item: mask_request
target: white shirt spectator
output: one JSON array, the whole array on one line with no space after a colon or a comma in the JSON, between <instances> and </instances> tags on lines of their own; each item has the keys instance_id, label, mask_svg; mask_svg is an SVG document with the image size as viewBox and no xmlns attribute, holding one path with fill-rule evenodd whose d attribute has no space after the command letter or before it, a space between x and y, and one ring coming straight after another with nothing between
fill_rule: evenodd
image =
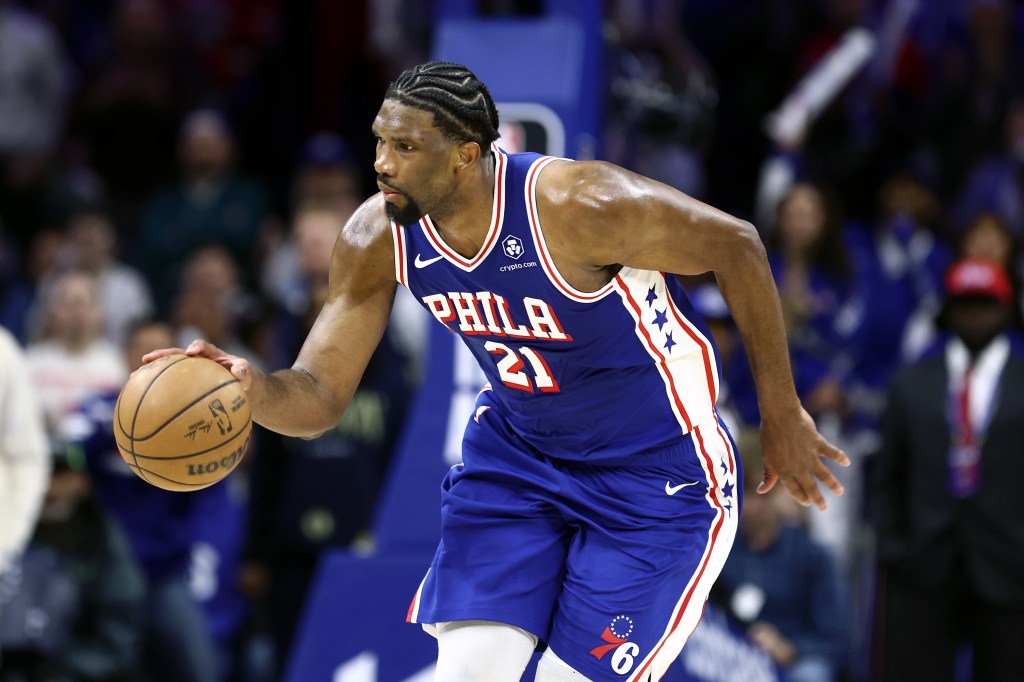
<instances>
[{"instance_id":1,"label":"white shirt spectator","mask_svg":"<svg viewBox=\"0 0 1024 682\"><path fill-rule=\"evenodd\" d=\"M61 422L89 393L120 387L126 381L127 373L122 356L117 347L103 339L98 339L79 352L73 353L55 341L43 341L29 345L26 351L26 359L31 379L38 393L50 432L54 433Z\"/></svg>"},{"instance_id":2,"label":"white shirt spectator","mask_svg":"<svg viewBox=\"0 0 1024 682\"><path fill-rule=\"evenodd\" d=\"M22 551L34 528L43 497L48 485L50 469L50 455L42 415L23 354L15 339L4 328L0 327L0 574L4 571L11 559Z\"/></svg>"},{"instance_id":3,"label":"white shirt spectator","mask_svg":"<svg viewBox=\"0 0 1024 682\"><path fill-rule=\"evenodd\" d=\"M8 4L0 4L0 155L31 155L48 152L55 146L63 121L65 91L62 61L55 35L49 25L35 16Z\"/></svg>"}]
</instances>

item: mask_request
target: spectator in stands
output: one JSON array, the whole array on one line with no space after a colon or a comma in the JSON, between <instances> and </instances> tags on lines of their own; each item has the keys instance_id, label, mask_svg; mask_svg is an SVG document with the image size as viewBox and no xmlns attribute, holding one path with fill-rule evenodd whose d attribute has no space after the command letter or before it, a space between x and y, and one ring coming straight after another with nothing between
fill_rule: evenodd
<instances>
[{"instance_id":1,"label":"spectator in stands","mask_svg":"<svg viewBox=\"0 0 1024 682\"><path fill-rule=\"evenodd\" d=\"M127 375L122 357L116 346L102 337L103 314L96 277L79 269L58 274L45 292L41 307L42 339L29 344L26 351L26 360L32 380L38 391L47 421L48 433L55 435L62 420L88 394L94 391L121 387Z\"/></svg>"},{"instance_id":2,"label":"spectator in stands","mask_svg":"<svg viewBox=\"0 0 1024 682\"><path fill-rule=\"evenodd\" d=\"M906 168L891 174L883 184L879 199L879 216L871 229L850 229L847 240L858 275L856 350L848 390L851 414L848 420L849 449L866 456L877 449L877 429L886 389L894 372L902 363L919 356L923 344L918 330L922 324L930 324L939 306L943 274L951 259L951 250L938 231L941 207L923 172Z\"/></svg>"},{"instance_id":3,"label":"spectator in stands","mask_svg":"<svg viewBox=\"0 0 1024 682\"><path fill-rule=\"evenodd\" d=\"M868 499L876 532L880 579L877 658L884 680L953 680L958 654L965 645L972 647L974 682L1018 679L1024 667L1024 651L1019 638L1024 629L1024 515L1020 502L1019 482L1024 476L1020 445L1024 438L1024 354L1012 325L1014 296L1010 280L1001 264L982 260L959 260L947 271L945 303L940 320L947 334L933 354L902 370L892 382L882 422L882 447L875 462Z\"/></svg>"},{"instance_id":4,"label":"spectator in stands","mask_svg":"<svg viewBox=\"0 0 1024 682\"><path fill-rule=\"evenodd\" d=\"M32 532L49 477L49 448L41 409L25 363L23 351L14 337L5 329L0 326L0 575L12 559L20 554Z\"/></svg>"},{"instance_id":5,"label":"spectator in stands","mask_svg":"<svg viewBox=\"0 0 1024 682\"><path fill-rule=\"evenodd\" d=\"M973 2L954 2L950 8L937 8L940 17L943 9L955 17L958 25L946 35L937 63L940 69L934 78L934 100L930 103L931 115L926 123L933 152L938 156L936 165L942 175L940 190L951 196L964 186L965 178L977 164L998 151L1005 143L1007 130L1003 124L1014 95L1019 95L1020 71L1019 51L1022 26L1016 16L1017 4L1000 0L984 0ZM930 9L921 14L932 14Z\"/></svg>"},{"instance_id":6,"label":"spectator in stands","mask_svg":"<svg viewBox=\"0 0 1024 682\"><path fill-rule=\"evenodd\" d=\"M984 211L974 216L969 223L966 230L960 240L958 255L963 258L979 258L1002 264L1009 272L1018 265L1019 251L1019 244L1005 222L997 214Z\"/></svg>"},{"instance_id":7,"label":"spectator in stands","mask_svg":"<svg viewBox=\"0 0 1024 682\"><path fill-rule=\"evenodd\" d=\"M128 468L117 450L113 434L113 416L119 388L90 394L77 411L65 419L62 425L62 436L73 452L80 453L101 505L125 536L147 582L142 622L144 666L157 682L214 682L224 678L219 674L223 662L218 659L202 609L190 590L190 569L199 527L209 518L220 518L227 495L227 485L220 485L184 494L162 490L142 480ZM142 321L131 328L125 347L126 362L133 371L140 366L142 355L156 344L174 344L172 329L165 322Z\"/></svg>"},{"instance_id":8,"label":"spectator in stands","mask_svg":"<svg viewBox=\"0 0 1024 682\"><path fill-rule=\"evenodd\" d=\"M72 120L72 129L84 141L93 165L108 189L112 209L119 225L135 240L138 220L144 203L159 186L174 177L175 137L185 105L189 82L176 63L175 37L167 6L157 0L123 0L108 8L92 4L92 21L107 26L88 47L99 64L85 63L81 97ZM87 20L79 16L79 24L87 24ZM80 14L88 14L87 10L79 9Z\"/></svg>"},{"instance_id":9,"label":"spectator in stands","mask_svg":"<svg viewBox=\"0 0 1024 682\"><path fill-rule=\"evenodd\" d=\"M778 204L776 224L769 237L769 259L779 291L794 363L794 379L811 415L840 414L845 409L840 388L842 358L847 352L847 330L842 325L840 313L853 288L853 274L842 244L841 219L838 209L824 188L806 181L791 186Z\"/></svg>"},{"instance_id":10,"label":"spectator in stands","mask_svg":"<svg viewBox=\"0 0 1024 682\"><path fill-rule=\"evenodd\" d=\"M332 132L324 131L311 136L304 145L293 185L293 200L296 204L306 202L332 204L340 214L349 215L354 212L364 197L359 169L349 145L338 135Z\"/></svg>"},{"instance_id":11,"label":"spectator in stands","mask_svg":"<svg viewBox=\"0 0 1024 682\"><path fill-rule=\"evenodd\" d=\"M330 132L320 132L309 138L305 144L295 171L290 193L293 210L299 213L305 205L318 205L347 219L365 198L361 187L359 171L349 145L337 134ZM284 229L268 232L267 255L260 278L263 291L274 303L296 313L305 304L305 286L302 273L303 265L299 262L303 257L294 233L289 235ZM328 243L318 244L319 248L333 249L334 233Z\"/></svg>"},{"instance_id":12,"label":"spectator in stands","mask_svg":"<svg viewBox=\"0 0 1024 682\"><path fill-rule=\"evenodd\" d=\"M185 347L196 338L217 338L227 348L250 353L247 339L249 327L257 323L261 312L261 302L242 286L238 265L228 250L220 245L210 245L190 253L183 264L179 289L173 301L173 320L179 345Z\"/></svg>"},{"instance_id":13,"label":"spectator in stands","mask_svg":"<svg viewBox=\"0 0 1024 682\"><path fill-rule=\"evenodd\" d=\"M110 523L93 496L88 478L82 468L83 462L72 454L61 451L55 455L52 476L32 542L24 557L16 590L27 592L11 602L18 608L4 609L5 633L17 630L8 626L20 624L23 631L31 635L6 644L0 678L5 682L143 682L148 680L140 674L139 655L145 583L121 533Z\"/></svg>"},{"instance_id":14,"label":"spectator in stands","mask_svg":"<svg viewBox=\"0 0 1024 682\"><path fill-rule=\"evenodd\" d=\"M1024 289L1021 285L1021 267L1024 263L1020 258L1020 248L1019 243L1004 221L995 213L983 211L972 219L960 237L956 252L959 258L988 260L1002 265L1006 271L1017 297L1014 314L1019 317L1024 311ZM936 337L939 333L936 316L917 315L908 329L904 343L905 351L904 356L910 361L919 359L920 355L934 345Z\"/></svg>"},{"instance_id":15,"label":"spectator in stands","mask_svg":"<svg viewBox=\"0 0 1024 682\"><path fill-rule=\"evenodd\" d=\"M137 321L153 314L153 303L148 284L140 272L117 259L117 233L108 215L101 210L87 209L72 215L68 229L69 261L75 266L96 276L104 321L104 337L116 345L123 344L129 327Z\"/></svg>"},{"instance_id":16,"label":"spectator in stands","mask_svg":"<svg viewBox=\"0 0 1024 682\"><path fill-rule=\"evenodd\" d=\"M410 393L406 359L393 348L390 328L370 361L348 411L336 428L314 440L286 437L261 429L257 431L258 447L253 456L250 520L242 582L253 601L267 612L279 666L285 664L303 611L304 601L321 554L327 549L370 545L369 530L376 503L400 429ZM300 253L306 305L295 312L283 311L275 318L270 334L275 338L270 355L270 370L291 365L327 296L328 274L331 261L331 247L345 220L331 205L306 204L297 211L294 230Z\"/></svg>"},{"instance_id":17,"label":"spectator in stands","mask_svg":"<svg viewBox=\"0 0 1024 682\"><path fill-rule=\"evenodd\" d=\"M185 262L192 252L204 246L218 245L227 249L244 276L253 278L247 285L254 284L258 269L256 259L261 232L269 212L267 197L258 184L237 174L233 166L235 150L233 137L227 121L221 114L209 109L199 109L186 116L181 127L179 153L182 175L178 182L160 192L147 208L142 229L141 242L144 263L154 289L158 310L168 311Z\"/></svg>"},{"instance_id":18,"label":"spectator in stands","mask_svg":"<svg viewBox=\"0 0 1024 682\"><path fill-rule=\"evenodd\" d=\"M746 624L748 637L785 671L785 678L791 682L829 682L841 679L848 653L847 592L842 575L830 554L812 539L800 522L804 512L789 497L774 489L765 494L756 493L762 474L755 439L744 448L744 506L735 543L712 595L735 617Z\"/></svg>"},{"instance_id":19,"label":"spectator in stands","mask_svg":"<svg viewBox=\"0 0 1024 682\"><path fill-rule=\"evenodd\" d=\"M6 329L22 344L27 340L27 323L35 293L35 289L24 269L22 252L6 234L0 224L0 325Z\"/></svg>"},{"instance_id":20,"label":"spectator in stands","mask_svg":"<svg viewBox=\"0 0 1024 682\"><path fill-rule=\"evenodd\" d=\"M966 178L953 207L954 228L958 231L966 229L974 216L983 211L996 213L1019 239L1024 237L1024 184L1020 181L1024 170L1024 97L1018 97L1008 105L1004 127L1004 140L1002 149L978 162Z\"/></svg>"},{"instance_id":21,"label":"spectator in stands","mask_svg":"<svg viewBox=\"0 0 1024 682\"><path fill-rule=\"evenodd\" d=\"M704 154L714 131L714 110L719 96L711 69L688 37L689 26L682 21L683 3L651 3L639 5L627 0L606 2L606 55L609 83L604 142L606 158L641 174L671 185L691 195L703 198L707 189Z\"/></svg>"},{"instance_id":22,"label":"spectator in stands","mask_svg":"<svg viewBox=\"0 0 1024 682\"><path fill-rule=\"evenodd\" d=\"M336 240L349 214L339 213L332 204L312 201L307 201L297 207L290 240L294 253L294 264L283 279L279 292L279 314L273 322L268 335L270 339L266 355L270 365L276 367L290 366L325 297L331 254Z\"/></svg>"},{"instance_id":23,"label":"spectator in stands","mask_svg":"<svg viewBox=\"0 0 1024 682\"><path fill-rule=\"evenodd\" d=\"M958 253L961 258L979 258L993 261L1004 266L1017 294L1017 313L1024 313L1024 290L1021 280L1024 275L1024 262L1021 258L1021 242L1010 230L1007 224L995 213L983 212L974 217L961 237Z\"/></svg>"},{"instance_id":24,"label":"spectator in stands","mask_svg":"<svg viewBox=\"0 0 1024 682\"><path fill-rule=\"evenodd\" d=\"M48 162L60 143L67 90L63 59L58 38L50 25L39 16L7 0L0 0L0 77L0 207L0 216L20 248L25 248L43 213L41 200Z\"/></svg>"}]
</instances>

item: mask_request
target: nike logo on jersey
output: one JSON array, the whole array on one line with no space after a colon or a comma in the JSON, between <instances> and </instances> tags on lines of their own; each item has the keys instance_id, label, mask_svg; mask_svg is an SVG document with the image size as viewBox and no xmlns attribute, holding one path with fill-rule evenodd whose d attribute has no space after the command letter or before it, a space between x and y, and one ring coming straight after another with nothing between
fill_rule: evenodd
<instances>
[{"instance_id":1,"label":"nike logo on jersey","mask_svg":"<svg viewBox=\"0 0 1024 682\"><path fill-rule=\"evenodd\" d=\"M688 483L680 484L676 486L672 486L670 481L666 481L665 492L670 496L674 495L680 490L684 488L690 486L695 485L700 481L696 481Z\"/></svg>"},{"instance_id":2,"label":"nike logo on jersey","mask_svg":"<svg viewBox=\"0 0 1024 682\"><path fill-rule=\"evenodd\" d=\"M428 266L442 259L444 256L437 256L432 258L426 259L422 259L421 254L417 254L417 255L414 261L415 268L423 268Z\"/></svg>"}]
</instances>

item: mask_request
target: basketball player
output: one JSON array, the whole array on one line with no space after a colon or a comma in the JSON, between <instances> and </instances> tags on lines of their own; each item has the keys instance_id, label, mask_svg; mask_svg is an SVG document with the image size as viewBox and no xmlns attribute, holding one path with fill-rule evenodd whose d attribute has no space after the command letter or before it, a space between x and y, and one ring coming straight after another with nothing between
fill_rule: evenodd
<instances>
[{"instance_id":1,"label":"basketball player","mask_svg":"<svg viewBox=\"0 0 1024 682\"><path fill-rule=\"evenodd\" d=\"M716 350L673 275L714 271L747 345L758 387L765 468L762 492L781 482L800 503L826 506L817 482L842 494L823 457L847 464L847 457L821 437L794 392L778 299L759 236L752 226L663 185L609 164L506 153L496 146L498 113L485 85L463 66L433 61L404 72L390 87L371 129L378 140L375 164L380 192L365 202L342 230L335 245L328 299L292 369L268 375L200 340L186 349L228 366L250 394L255 420L276 432L312 438L337 424L386 325L398 283L409 288L439 323L463 337L489 379L465 431L462 463L452 468L443 485L441 543L409 610L408 620L422 624L439 639L437 681L518 681L538 642L546 643L536 680L659 680L697 623L711 584L720 572L736 533L742 475L735 445L714 411L719 383ZM147 361L175 350L149 353Z\"/></svg>"}]
</instances>

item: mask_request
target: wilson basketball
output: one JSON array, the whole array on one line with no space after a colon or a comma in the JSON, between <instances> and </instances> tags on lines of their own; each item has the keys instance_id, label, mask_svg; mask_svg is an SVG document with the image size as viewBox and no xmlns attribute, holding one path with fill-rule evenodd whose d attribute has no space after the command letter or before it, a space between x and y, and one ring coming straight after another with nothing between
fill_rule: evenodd
<instances>
[{"instance_id":1,"label":"wilson basketball","mask_svg":"<svg viewBox=\"0 0 1024 682\"><path fill-rule=\"evenodd\" d=\"M120 394L115 407L113 430L121 456L136 474L154 486L173 491L190 491L207 487L221 480L237 466L247 450L252 426L249 401L237 380L227 369L209 359L180 354L163 357L143 366L132 374Z\"/></svg>"}]
</instances>

